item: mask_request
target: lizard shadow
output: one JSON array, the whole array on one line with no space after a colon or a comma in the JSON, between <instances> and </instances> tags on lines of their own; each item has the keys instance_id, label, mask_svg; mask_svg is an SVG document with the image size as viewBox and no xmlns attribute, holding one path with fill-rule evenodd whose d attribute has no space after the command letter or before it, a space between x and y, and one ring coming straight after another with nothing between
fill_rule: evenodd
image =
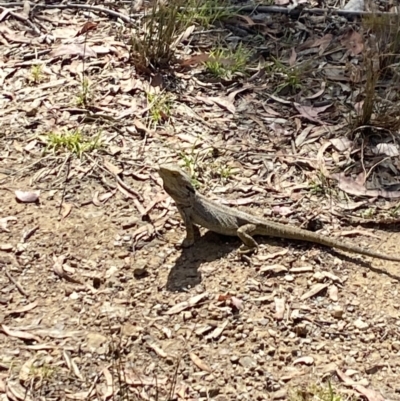
<instances>
[{"instance_id":1,"label":"lizard shadow","mask_svg":"<svg viewBox=\"0 0 400 401\"><path fill-rule=\"evenodd\" d=\"M200 265L220 259L238 247L238 239L233 237L227 237L219 235L210 231L208 231L196 240L193 246L179 249L180 254L170 272L167 279L166 288L169 291L185 292L189 289L201 284L202 280L202 275L199 269Z\"/></svg>"},{"instance_id":2,"label":"lizard shadow","mask_svg":"<svg viewBox=\"0 0 400 401\"><path fill-rule=\"evenodd\" d=\"M207 230L206 233L197 239L194 245L189 248L182 248L179 256L171 270L168 276L166 287L167 291L180 292L184 292L202 283L202 276L199 270L200 265L206 263L210 263L221 258L240 247L241 242L238 238L220 235ZM326 249L326 251L339 258L348 262L365 268L379 274L383 274L399 282L400 282L400 276L392 273L383 268L372 266L371 262L365 261L355 256L350 256L330 248L326 248L322 246L321 249ZM269 243L282 245L281 242L273 238L260 237L256 236L259 244Z\"/></svg>"}]
</instances>

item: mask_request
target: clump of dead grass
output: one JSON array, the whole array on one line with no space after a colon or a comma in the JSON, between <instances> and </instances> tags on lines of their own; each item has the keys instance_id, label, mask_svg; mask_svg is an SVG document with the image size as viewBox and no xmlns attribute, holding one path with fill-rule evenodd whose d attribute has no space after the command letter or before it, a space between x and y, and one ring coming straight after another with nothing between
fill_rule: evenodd
<instances>
[{"instance_id":1,"label":"clump of dead grass","mask_svg":"<svg viewBox=\"0 0 400 401\"><path fill-rule=\"evenodd\" d=\"M400 16L397 12L391 15L372 15L366 16L363 20L363 28L367 38L364 44L363 63L363 76L365 83L362 95L361 105L356 116L352 122L353 128L357 128L366 126L371 127L377 127L392 131L400 130L400 72L399 68L400 62Z\"/></svg>"},{"instance_id":2,"label":"clump of dead grass","mask_svg":"<svg viewBox=\"0 0 400 401\"><path fill-rule=\"evenodd\" d=\"M162 0L153 0L150 9L143 18L139 27L132 32L130 45L131 51L130 50L131 59L139 72L148 72L170 67L177 60L176 49L182 38L186 30L195 25L199 25L207 27L213 24L218 20L229 17L230 13L227 8L223 8L225 1L223 0L222 4L216 0L172 0L167 3Z\"/></svg>"}]
</instances>

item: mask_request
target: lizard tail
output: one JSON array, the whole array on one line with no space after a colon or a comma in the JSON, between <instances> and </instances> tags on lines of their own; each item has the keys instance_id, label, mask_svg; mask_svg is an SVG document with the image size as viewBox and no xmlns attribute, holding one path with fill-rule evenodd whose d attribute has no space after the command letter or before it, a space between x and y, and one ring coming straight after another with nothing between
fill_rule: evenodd
<instances>
[{"instance_id":1,"label":"lizard tail","mask_svg":"<svg viewBox=\"0 0 400 401\"><path fill-rule=\"evenodd\" d=\"M400 262L400 257L388 255L378 252L372 250L364 249L360 247L334 239L306 230L296 228L295 231L291 226L288 231L287 226L283 226L279 228L277 233L280 237L288 239L302 240L308 242L317 243L331 248L335 248L352 253L357 253L363 255L381 259L385 260L392 261Z\"/></svg>"}]
</instances>

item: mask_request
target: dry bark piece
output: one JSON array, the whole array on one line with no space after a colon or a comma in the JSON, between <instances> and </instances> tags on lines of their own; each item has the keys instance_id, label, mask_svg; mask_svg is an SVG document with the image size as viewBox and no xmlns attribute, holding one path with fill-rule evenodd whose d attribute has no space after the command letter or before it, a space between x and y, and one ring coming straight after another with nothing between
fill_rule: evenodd
<instances>
[{"instance_id":1,"label":"dry bark piece","mask_svg":"<svg viewBox=\"0 0 400 401\"><path fill-rule=\"evenodd\" d=\"M212 373L212 369L194 353L190 353L189 356L193 363L200 369L206 372Z\"/></svg>"},{"instance_id":2,"label":"dry bark piece","mask_svg":"<svg viewBox=\"0 0 400 401\"><path fill-rule=\"evenodd\" d=\"M304 300L310 298L314 296L329 286L329 284L316 284L307 292L303 294L300 298L302 300Z\"/></svg>"},{"instance_id":3,"label":"dry bark piece","mask_svg":"<svg viewBox=\"0 0 400 401\"><path fill-rule=\"evenodd\" d=\"M201 301L209 295L206 292L195 296L191 298L187 301L182 302L174 306L168 310L165 314L170 315L175 314L187 309L196 305Z\"/></svg>"}]
</instances>

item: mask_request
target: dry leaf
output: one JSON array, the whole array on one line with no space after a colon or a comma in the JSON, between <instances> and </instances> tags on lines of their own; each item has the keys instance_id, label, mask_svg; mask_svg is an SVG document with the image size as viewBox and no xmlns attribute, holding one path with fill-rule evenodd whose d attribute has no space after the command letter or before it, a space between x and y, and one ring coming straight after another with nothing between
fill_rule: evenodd
<instances>
[{"instance_id":1,"label":"dry leaf","mask_svg":"<svg viewBox=\"0 0 400 401\"><path fill-rule=\"evenodd\" d=\"M301 300L304 300L312 297L317 294L323 290L328 287L328 284L324 284L321 283L314 285L311 289L300 297Z\"/></svg>"},{"instance_id":2,"label":"dry leaf","mask_svg":"<svg viewBox=\"0 0 400 401\"><path fill-rule=\"evenodd\" d=\"M208 296L208 293L203 293L198 295L191 298L187 301L182 302L174 306L167 311L166 314L169 315L175 314L194 306L202 300Z\"/></svg>"},{"instance_id":3,"label":"dry leaf","mask_svg":"<svg viewBox=\"0 0 400 401\"><path fill-rule=\"evenodd\" d=\"M19 339L28 340L34 340L38 342L42 339L38 336L25 331L22 331L9 328L8 326L2 325L1 327L4 333L12 337L21 338Z\"/></svg>"},{"instance_id":4,"label":"dry leaf","mask_svg":"<svg viewBox=\"0 0 400 401\"><path fill-rule=\"evenodd\" d=\"M299 364L303 364L310 365L314 363L314 358L309 356L303 356L305 357L301 357L293 361L293 365Z\"/></svg>"},{"instance_id":5,"label":"dry leaf","mask_svg":"<svg viewBox=\"0 0 400 401\"><path fill-rule=\"evenodd\" d=\"M70 44L63 44L54 49L49 53L50 57L71 56L79 56L87 58L92 57L97 57L97 54L89 45L85 44L72 43Z\"/></svg>"},{"instance_id":6,"label":"dry leaf","mask_svg":"<svg viewBox=\"0 0 400 401\"><path fill-rule=\"evenodd\" d=\"M119 175L124 170L120 167L115 166L114 164L107 160L104 160L104 167L110 172L115 175Z\"/></svg>"},{"instance_id":7,"label":"dry leaf","mask_svg":"<svg viewBox=\"0 0 400 401\"><path fill-rule=\"evenodd\" d=\"M190 353L190 358L192 361L197 367L203 371L210 373L212 373L212 369L205 363L195 354L194 353Z\"/></svg>"},{"instance_id":8,"label":"dry leaf","mask_svg":"<svg viewBox=\"0 0 400 401\"><path fill-rule=\"evenodd\" d=\"M6 311L5 314L5 315L9 315L20 314L25 313L37 307L38 303L39 302L35 301L31 303L20 308L15 309L10 311Z\"/></svg>"},{"instance_id":9,"label":"dry leaf","mask_svg":"<svg viewBox=\"0 0 400 401\"><path fill-rule=\"evenodd\" d=\"M61 215L62 219L66 218L70 214L73 205L68 203L63 203L62 205L63 211Z\"/></svg>"},{"instance_id":10,"label":"dry leaf","mask_svg":"<svg viewBox=\"0 0 400 401\"><path fill-rule=\"evenodd\" d=\"M93 22L93 21L88 20L76 34L75 37L82 35L90 31L95 30L98 24Z\"/></svg>"},{"instance_id":11,"label":"dry leaf","mask_svg":"<svg viewBox=\"0 0 400 401\"><path fill-rule=\"evenodd\" d=\"M339 173L335 174L331 174L331 178L338 180L338 188L347 193L353 195L360 196L377 197L379 196L391 199L398 198L400 197L400 191L390 191L382 189L366 189L364 182L364 174L360 173L355 179L345 175L345 173Z\"/></svg>"},{"instance_id":12,"label":"dry leaf","mask_svg":"<svg viewBox=\"0 0 400 401\"><path fill-rule=\"evenodd\" d=\"M352 56L356 56L362 52L364 48L364 44L363 39L360 33L359 33L355 31L351 30L344 35L343 35L340 42L346 49L350 51Z\"/></svg>"}]
</instances>

